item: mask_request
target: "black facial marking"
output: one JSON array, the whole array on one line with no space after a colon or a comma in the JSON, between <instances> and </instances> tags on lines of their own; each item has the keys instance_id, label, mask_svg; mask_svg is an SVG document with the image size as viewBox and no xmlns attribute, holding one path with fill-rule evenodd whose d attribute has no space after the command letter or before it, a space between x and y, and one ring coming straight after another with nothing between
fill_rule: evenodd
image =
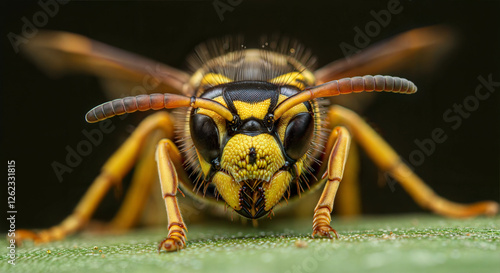
<instances>
[{"instance_id":1,"label":"black facial marking","mask_svg":"<svg viewBox=\"0 0 500 273\"><path fill-rule=\"evenodd\" d=\"M253 146L251 149L250 147L249 154L249 164L253 165L254 164L255 164L257 157L256 149Z\"/></svg>"},{"instance_id":2,"label":"black facial marking","mask_svg":"<svg viewBox=\"0 0 500 273\"><path fill-rule=\"evenodd\" d=\"M241 209L236 211L239 214L247 218L252 219L257 219L262 217L268 214L270 212L265 210L265 197L263 188L259 186L256 190L245 185L240 189L239 198Z\"/></svg>"},{"instance_id":3,"label":"black facial marking","mask_svg":"<svg viewBox=\"0 0 500 273\"><path fill-rule=\"evenodd\" d=\"M243 124L240 128L240 130L245 131L251 132L253 131L257 131L261 130L261 124L256 120L249 120Z\"/></svg>"},{"instance_id":4,"label":"black facial marking","mask_svg":"<svg viewBox=\"0 0 500 273\"><path fill-rule=\"evenodd\" d=\"M251 103L264 101L270 98L270 109L274 109L277 103L280 94L277 85L268 82L252 81L243 81L239 82L233 82L226 84L222 86L222 95L231 112L235 113L238 111L235 107L233 102L236 101L247 102Z\"/></svg>"}]
</instances>

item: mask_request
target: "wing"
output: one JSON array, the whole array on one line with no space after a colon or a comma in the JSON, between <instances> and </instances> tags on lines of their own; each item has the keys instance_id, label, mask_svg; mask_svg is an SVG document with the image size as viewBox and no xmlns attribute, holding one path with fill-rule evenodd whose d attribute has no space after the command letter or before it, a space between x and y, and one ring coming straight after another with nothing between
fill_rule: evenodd
<instances>
[{"instance_id":1,"label":"wing","mask_svg":"<svg viewBox=\"0 0 500 273\"><path fill-rule=\"evenodd\" d=\"M383 74L394 71L398 71L411 70L416 67L419 71L424 71L428 72L437 65L444 55L448 52L455 41L455 36L450 28L443 26L432 26L411 30L395 37L378 43L350 57L333 62L315 71L315 76L319 84L329 81L349 77L373 74Z\"/></svg>"},{"instance_id":2,"label":"wing","mask_svg":"<svg viewBox=\"0 0 500 273\"><path fill-rule=\"evenodd\" d=\"M449 53L456 40L454 33L450 28L443 26L430 26L411 30L392 38L378 43L348 58L341 59L333 62L315 71L315 76L318 84L347 77L382 74L393 74L405 76L412 78L428 75L437 69L445 56ZM362 111L374 98L374 93L366 93L353 96L338 96L331 100L333 103L343 105L355 111Z\"/></svg>"},{"instance_id":3,"label":"wing","mask_svg":"<svg viewBox=\"0 0 500 273\"><path fill-rule=\"evenodd\" d=\"M160 63L90 39L76 34L53 31L42 31L23 48L26 54L44 71L53 76L57 76L67 73L84 73L94 75L100 78L110 97L114 98L143 93L166 93L191 94L192 91L188 83L190 77L187 73Z\"/></svg>"}]
</instances>

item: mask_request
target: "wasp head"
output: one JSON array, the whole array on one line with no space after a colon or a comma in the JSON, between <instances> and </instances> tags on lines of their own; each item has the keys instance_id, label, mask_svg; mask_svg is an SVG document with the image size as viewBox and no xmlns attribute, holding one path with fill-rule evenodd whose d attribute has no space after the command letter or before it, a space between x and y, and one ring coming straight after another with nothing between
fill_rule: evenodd
<instances>
[{"instance_id":1,"label":"wasp head","mask_svg":"<svg viewBox=\"0 0 500 273\"><path fill-rule=\"evenodd\" d=\"M214 183L218 192L230 207L246 218L256 219L268 214L271 210L283 197L291 182L300 176L308 161L307 154L312 149L311 144L319 123L314 116L313 106L308 102L298 104L281 116L278 120L274 119L273 111L280 102L300 91L292 86L280 86L267 82L248 81L229 83L217 86L203 94L202 97L213 99L225 106L236 116L231 122L211 111L204 109L193 109L189 121L189 129L205 180Z\"/></svg>"}]
</instances>

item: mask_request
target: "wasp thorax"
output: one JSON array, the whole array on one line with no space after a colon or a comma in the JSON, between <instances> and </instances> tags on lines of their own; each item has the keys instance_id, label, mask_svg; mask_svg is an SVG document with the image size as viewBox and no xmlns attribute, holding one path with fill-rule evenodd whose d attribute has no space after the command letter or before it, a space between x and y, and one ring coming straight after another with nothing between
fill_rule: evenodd
<instances>
[{"instance_id":1,"label":"wasp thorax","mask_svg":"<svg viewBox=\"0 0 500 273\"><path fill-rule=\"evenodd\" d=\"M279 146L276 142L275 138L269 134L260 134L256 136L251 136L243 134L239 134L232 137L227 143L224 149L221 160L221 167L232 175L236 182L249 181L270 181L271 178L285 162Z\"/></svg>"}]
</instances>

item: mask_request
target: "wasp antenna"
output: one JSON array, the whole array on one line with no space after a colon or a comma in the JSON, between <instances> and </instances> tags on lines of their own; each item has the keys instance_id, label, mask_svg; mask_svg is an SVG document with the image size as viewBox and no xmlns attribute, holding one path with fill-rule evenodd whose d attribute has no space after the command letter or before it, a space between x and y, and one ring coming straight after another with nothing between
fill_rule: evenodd
<instances>
[{"instance_id":1,"label":"wasp antenna","mask_svg":"<svg viewBox=\"0 0 500 273\"><path fill-rule=\"evenodd\" d=\"M328 82L314 87L308 88L301 92L286 99L277 106L274 112L274 117L276 121L279 118L287 111L296 105L316 98L336 96L343 94L377 91L378 92L384 91L389 92L409 94L415 93L418 90L414 83L406 79L397 77L377 75L376 76L366 75L361 77L345 78Z\"/></svg>"},{"instance_id":2,"label":"wasp antenna","mask_svg":"<svg viewBox=\"0 0 500 273\"><path fill-rule=\"evenodd\" d=\"M214 111L229 121L233 121L233 115L228 109L218 102L212 100L194 97L166 93L162 94L141 95L123 98L104 103L90 110L86 115L86 121L90 123L96 122L119 115L141 111L167 109L186 107L202 108Z\"/></svg>"}]
</instances>

